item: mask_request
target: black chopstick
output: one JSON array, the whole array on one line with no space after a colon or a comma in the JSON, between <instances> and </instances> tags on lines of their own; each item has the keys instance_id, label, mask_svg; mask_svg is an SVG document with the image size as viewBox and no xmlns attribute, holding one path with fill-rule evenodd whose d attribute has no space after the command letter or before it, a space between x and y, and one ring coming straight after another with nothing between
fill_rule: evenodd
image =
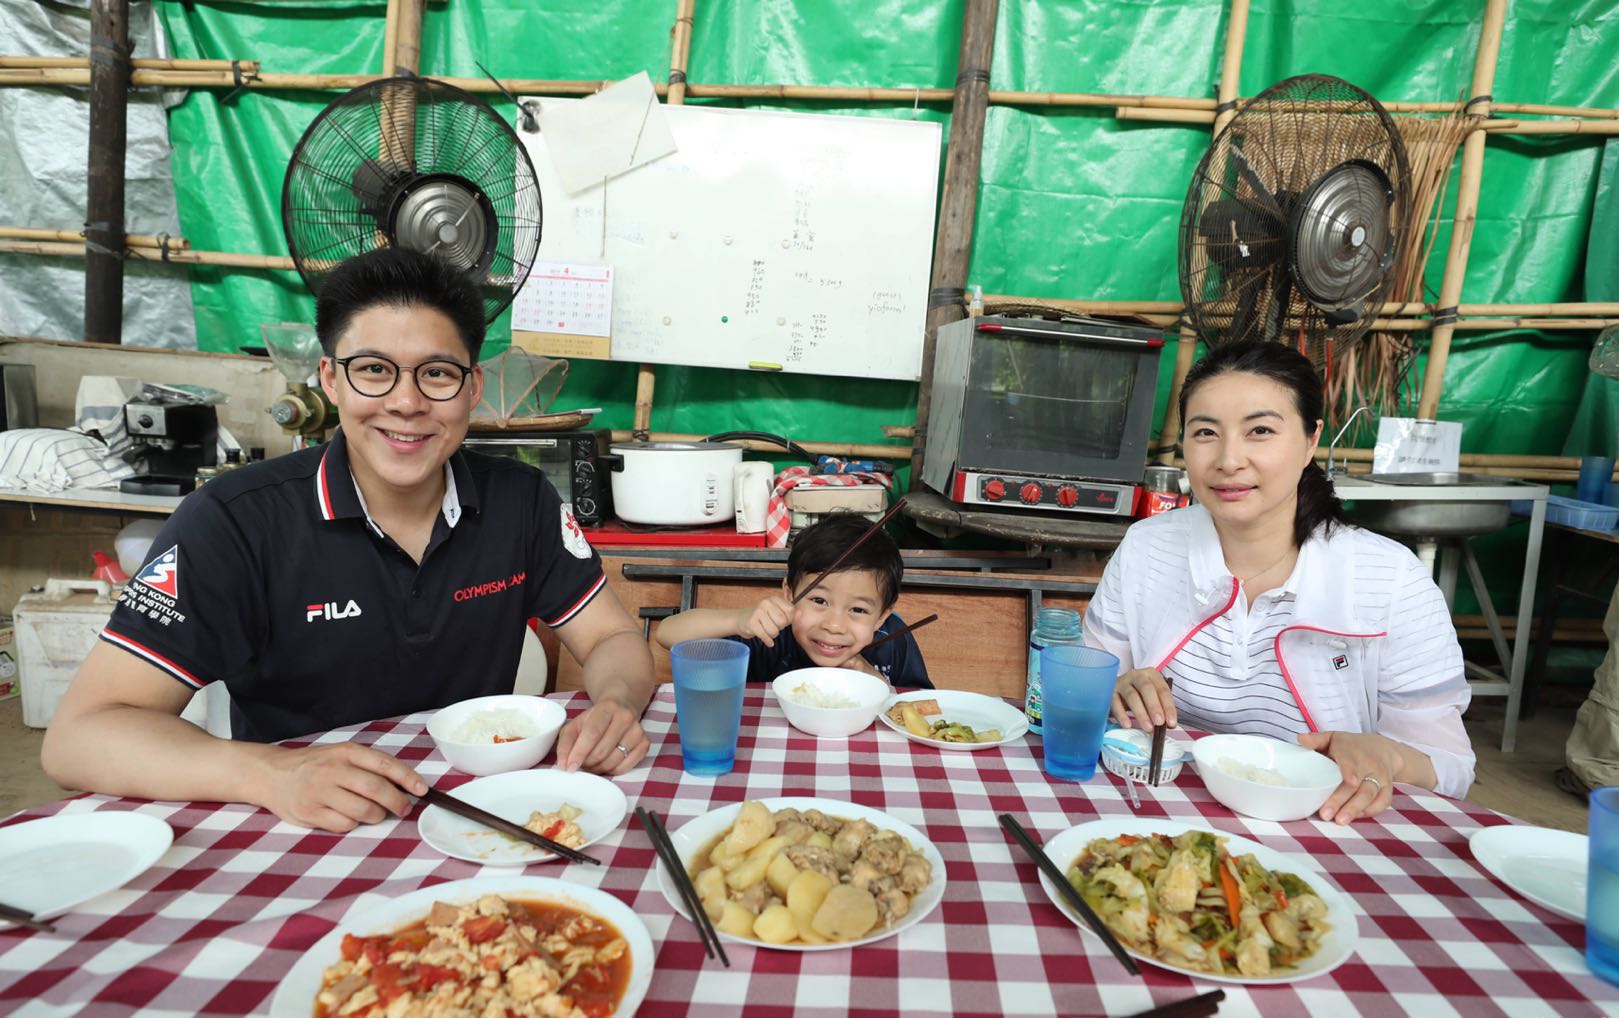
<instances>
[{"instance_id":1,"label":"black chopstick","mask_svg":"<svg viewBox=\"0 0 1619 1018\"><path fill-rule=\"evenodd\" d=\"M919 621L905 626L874 641L863 648L862 653L889 642L921 628L937 620L939 616L935 613L927 616Z\"/></svg>"},{"instance_id":2,"label":"black chopstick","mask_svg":"<svg viewBox=\"0 0 1619 1018\"><path fill-rule=\"evenodd\" d=\"M698 929L707 956L712 958L717 956L727 968L731 965L710 919L661 820L656 813L638 806L635 812L661 860L669 872Z\"/></svg>"},{"instance_id":3,"label":"black chopstick","mask_svg":"<svg viewBox=\"0 0 1619 1018\"><path fill-rule=\"evenodd\" d=\"M430 786L420 801L430 805L434 805L510 836L529 843L572 861L600 865L600 860L557 842L454 797Z\"/></svg>"},{"instance_id":4,"label":"black chopstick","mask_svg":"<svg viewBox=\"0 0 1619 1018\"><path fill-rule=\"evenodd\" d=\"M999 814L998 820L1046 875L1058 888L1059 892L1078 912L1085 921L1101 938L1121 964L1133 975L1140 975L1140 970L1135 961L1041 848L1011 814Z\"/></svg>"},{"instance_id":5,"label":"black chopstick","mask_svg":"<svg viewBox=\"0 0 1619 1018\"><path fill-rule=\"evenodd\" d=\"M1202 1018L1216 1013L1225 996L1225 990L1217 989L1199 995L1159 1005L1131 1016L1128 1018Z\"/></svg>"},{"instance_id":6,"label":"black chopstick","mask_svg":"<svg viewBox=\"0 0 1619 1018\"><path fill-rule=\"evenodd\" d=\"M792 597L791 604L796 605L827 577L837 570L842 563L871 536L880 530L905 506L907 499L902 496L883 516L876 521L857 539L835 558L831 564L814 578L810 583Z\"/></svg>"},{"instance_id":7,"label":"black chopstick","mask_svg":"<svg viewBox=\"0 0 1619 1018\"><path fill-rule=\"evenodd\" d=\"M0 919L40 932L55 933L55 926L35 918L32 912L12 906L0 904Z\"/></svg>"},{"instance_id":8,"label":"black chopstick","mask_svg":"<svg viewBox=\"0 0 1619 1018\"><path fill-rule=\"evenodd\" d=\"M1166 723L1161 725L1155 725L1152 738L1149 766L1149 781L1152 786L1158 787L1168 725L1166 718ZM1164 676L1166 686L1172 686L1172 678Z\"/></svg>"}]
</instances>

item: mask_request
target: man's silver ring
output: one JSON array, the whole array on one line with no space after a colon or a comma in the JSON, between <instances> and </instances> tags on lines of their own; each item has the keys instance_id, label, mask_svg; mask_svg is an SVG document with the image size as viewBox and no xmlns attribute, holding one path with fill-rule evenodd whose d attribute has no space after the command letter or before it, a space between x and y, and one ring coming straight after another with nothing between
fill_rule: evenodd
<instances>
[{"instance_id":1,"label":"man's silver ring","mask_svg":"<svg viewBox=\"0 0 1619 1018\"><path fill-rule=\"evenodd\" d=\"M630 751L624 744L620 743L621 744L617 744L616 749L622 753L627 757Z\"/></svg>"},{"instance_id":2,"label":"man's silver ring","mask_svg":"<svg viewBox=\"0 0 1619 1018\"><path fill-rule=\"evenodd\" d=\"M1381 782L1373 776L1367 776L1362 779L1363 782L1369 782L1375 785L1380 793L1382 787Z\"/></svg>"}]
</instances>

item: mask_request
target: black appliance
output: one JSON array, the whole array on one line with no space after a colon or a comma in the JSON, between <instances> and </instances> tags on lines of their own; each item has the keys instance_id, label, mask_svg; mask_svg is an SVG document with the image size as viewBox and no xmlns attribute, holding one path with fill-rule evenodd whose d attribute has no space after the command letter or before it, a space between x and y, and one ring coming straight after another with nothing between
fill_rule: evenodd
<instances>
[{"instance_id":1,"label":"black appliance","mask_svg":"<svg viewBox=\"0 0 1619 1018\"><path fill-rule=\"evenodd\" d=\"M607 428L570 431L525 431L513 429L495 432L470 432L463 444L466 449L484 454L510 457L542 470L558 491L563 502L570 504L576 519L582 526L597 526L613 517L609 472L616 457L610 453L611 433Z\"/></svg>"},{"instance_id":2,"label":"black appliance","mask_svg":"<svg viewBox=\"0 0 1619 1018\"><path fill-rule=\"evenodd\" d=\"M124 492L151 494L183 494L193 490L198 468L217 466L218 425L216 408L212 405L146 397L132 400L124 406L126 429L133 443L130 454L144 462L147 472L121 481L120 488Z\"/></svg>"}]
</instances>

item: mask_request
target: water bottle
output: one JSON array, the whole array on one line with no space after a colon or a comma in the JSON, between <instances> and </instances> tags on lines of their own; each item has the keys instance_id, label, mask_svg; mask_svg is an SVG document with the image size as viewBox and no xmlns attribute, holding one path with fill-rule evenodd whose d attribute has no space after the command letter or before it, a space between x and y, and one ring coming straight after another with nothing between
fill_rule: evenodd
<instances>
[{"instance_id":1,"label":"water bottle","mask_svg":"<svg viewBox=\"0 0 1619 1018\"><path fill-rule=\"evenodd\" d=\"M1029 723L1029 730L1035 734L1041 734L1042 694L1040 671L1040 652L1043 647L1057 645L1080 645L1082 641L1081 619L1078 611L1061 608L1042 608L1038 613L1029 641L1025 710Z\"/></svg>"}]
</instances>

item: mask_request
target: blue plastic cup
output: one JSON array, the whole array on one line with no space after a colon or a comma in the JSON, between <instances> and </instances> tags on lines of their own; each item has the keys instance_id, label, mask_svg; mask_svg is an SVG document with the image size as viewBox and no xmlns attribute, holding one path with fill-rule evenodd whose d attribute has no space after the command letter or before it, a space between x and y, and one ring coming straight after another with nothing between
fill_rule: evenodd
<instances>
[{"instance_id":1,"label":"blue plastic cup","mask_svg":"<svg viewBox=\"0 0 1619 1018\"><path fill-rule=\"evenodd\" d=\"M1044 770L1053 777L1084 782L1094 776L1120 664L1116 657L1107 652L1083 646L1057 645L1042 648L1040 661L1043 701Z\"/></svg>"},{"instance_id":2,"label":"blue plastic cup","mask_svg":"<svg viewBox=\"0 0 1619 1018\"><path fill-rule=\"evenodd\" d=\"M1583 456L1581 462L1576 487L1576 498L1581 501L1596 504L1604 504L1616 462L1615 457Z\"/></svg>"},{"instance_id":3,"label":"blue plastic cup","mask_svg":"<svg viewBox=\"0 0 1619 1018\"><path fill-rule=\"evenodd\" d=\"M670 650L676 700L677 726L685 772L701 776L719 776L730 772L734 767L750 650L749 645L728 639L707 638L679 642Z\"/></svg>"},{"instance_id":4,"label":"blue plastic cup","mask_svg":"<svg viewBox=\"0 0 1619 1018\"><path fill-rule=\"evenodd\" d=\"M1589 863L1587 885L1586 933L1586 958L1593 975L1619 986L1619 786L1607 786L1592 791L1589 802L1588 837Z\"/></svg>"}]
</instances>

